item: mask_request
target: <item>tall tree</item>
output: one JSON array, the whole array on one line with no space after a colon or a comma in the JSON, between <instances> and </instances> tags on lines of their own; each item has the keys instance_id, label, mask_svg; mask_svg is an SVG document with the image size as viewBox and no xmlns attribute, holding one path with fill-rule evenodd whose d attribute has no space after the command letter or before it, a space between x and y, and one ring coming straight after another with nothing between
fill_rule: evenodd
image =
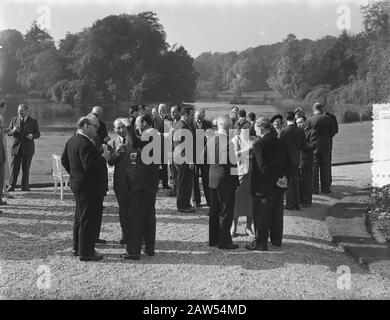
<instances>
[{"instance_id":1,"label":"tall tree","mask_svg":"<svg viewBox=\"0 0 390 320\"><path fill-rule=\"evenodd\" d=\"M16 55L17 50L21 48L24 42L23 35L17 30L8 29L0 31L0 43L1 47L0 52L0 92L5 93L10 93L15 92L18 88L16 81L17 77L17 70L19 69L20 65Z\"/></svg>"}]
</instances>

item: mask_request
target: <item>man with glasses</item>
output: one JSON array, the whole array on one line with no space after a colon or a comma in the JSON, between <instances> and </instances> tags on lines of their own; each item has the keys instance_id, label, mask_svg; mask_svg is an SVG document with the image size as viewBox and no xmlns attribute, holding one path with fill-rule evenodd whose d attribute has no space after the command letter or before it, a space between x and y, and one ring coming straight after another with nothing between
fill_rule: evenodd
<instances>
[{"instance_id":1,"label":"man with glasses","mask_svg":"<svg viewBox=\"0 0 390 320\"><path fill-rule=\"evenodd\" d=\"M118 136L110 141L108 145L112 151L108 162L109 165L114 166L113 187L119 206L119 217L122 233L122 237L119 241L120 244L126 244L128 240L127 223L129 211L130 203L131 178L133 173L134 166L131 166L131 162L129 158L131 151L130 141L126 125L125 119L117 118L114 122L114 131Z\"/></svg>"},{"instance_id":2,"label":"man with glasses","mask_svg":"<svg viewBox=\"0 0 390 320\"><path fill-rule=\"evenodd\" d=\"M76 205L73 233L73 256L79 256L80 261L94 261L101 260L103 256L95 252L95 242L100 231L101 217L104 196L106 195L107 189L108 179L106 162L109 158L109 152L105 151L101 154L96 147L93 139L96 136L99 125L98 119L92 115L78 119L78 132L68 140L63 151L61 159L62 164L66 170L70 175L70 187L75 197Z\"/></svg>"}]
</instances>

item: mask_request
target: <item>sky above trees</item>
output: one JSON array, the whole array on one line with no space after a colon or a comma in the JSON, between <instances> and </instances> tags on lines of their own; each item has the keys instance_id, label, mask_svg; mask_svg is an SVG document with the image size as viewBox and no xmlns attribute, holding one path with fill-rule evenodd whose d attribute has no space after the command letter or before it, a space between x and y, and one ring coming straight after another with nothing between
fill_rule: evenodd
<instances>
[{"instance_id":1,"label":"sky above trees","mask_svg":"<svg viewBox=\"0 0 390 320\"><path fill-rule=\"evenodd\" d=\"M111 14L118 14L123 13L134 14L149 10L156 13L167 34L167 41L172 44L183 45L194 58L205 51L217 52L240 51L250 47L255 47L262 44L269 44L282 41L290 32L300 38L318 39L325 35L340 35L342 30L341 26L350 26L349 33L359 33L363 28L360 6L367 4L370 0L245 0L91 0L66 1L62 0L2 0L0 4L0 29L16 29L24 33L29 29L33 20L48 25L48 31L56 42L64 38L67 31L74 33L81 31L84 27L90 27L97 19L101 19ZM350 21L345 20L349 15Z\"/></svg>"}]
</instances>

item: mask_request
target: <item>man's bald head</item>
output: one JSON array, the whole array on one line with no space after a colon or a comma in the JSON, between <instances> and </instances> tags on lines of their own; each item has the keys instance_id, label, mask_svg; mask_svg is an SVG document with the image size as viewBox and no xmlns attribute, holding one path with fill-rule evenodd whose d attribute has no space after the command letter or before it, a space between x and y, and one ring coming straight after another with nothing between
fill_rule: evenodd
<instances>
[{"instance_id":1,"label":"man's bald head","mask_svg":"<svg viewBox=\"0 0 390 320\"><path fill-rule=\"evenodd\" d=\"M98 106L94 106L91 112L91 113L95 114L98 118L101 118L102 114L103 116L103 111L102 107Z\"/></svg>"},{"instance_id":2,"label":"man's bald head","mask_svg":"<svg viewBox=\"0 0 390 320\"><path fill-rule=\"evenodd\" d=\"M271 131L271 122L269 118L265 117L261 117L256 120L255 131L256 129L256 135L258 136L262 136Z\"/></svg>"},{"instance_id":3,"label":"man's bald head","mask_svg":"<svg viewBox=\"0 0 390 320\"><path fill-rule=\"evenodd\" d=\"M202 109L196 109L195 112L195 119L196 121L200 120L204 120L205 116L205 109L201 108Z\"/></svg>"},{"instance_id":4,"label":"man's bald head","mask_svg":"<svg viewBox=\"0 0 390 320\"><path fill-rule=\"evenodd\" d=\"M223 131L228 132L230 128L231 130L233 126L233 124L231 118L228 116L220 116L217 121L218 131Z\"/></svg>"}]
</instances>

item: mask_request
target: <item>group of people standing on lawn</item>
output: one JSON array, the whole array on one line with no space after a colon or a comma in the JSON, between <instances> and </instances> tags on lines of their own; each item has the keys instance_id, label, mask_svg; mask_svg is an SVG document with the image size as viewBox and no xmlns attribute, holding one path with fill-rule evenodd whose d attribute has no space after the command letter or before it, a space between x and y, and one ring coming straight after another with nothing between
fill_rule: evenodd
<instances>
[{"instance_id":1,"label":"group of people standing on lawn","mask_svg":"<svg viewBox=\"0 0 390 320\"><path fill-rule=\"evenodd\" d=\"M283 229L283 210L297 210L311 205L313 193L318 193L320 182L322 192L330 193L332 137L338 132L336 117L325 113L324 105L317 103L313 107L313 116L307 119L301 108L271 118L259 117L233 106L229 115L219 117L211 122L205 119L205 109L196 109L190 105L172 105L169 116L166 103L150 110L146 105L129 107L129 117L115 119L113 125L117 137L111 139L101 118L103 109L95 106L89 115L78 120L78 131L66 144L62 157L62 164L70 174L70 186L75 196L76 204L73 253L83 261L95 261L104 258L95 251L95 243L106 243L99 237L103 210L103 200L108 189L107 164L114 166L113 187L119 206L119 217L122 235L118 243L128 245L122 258L139 260L143 243L146 255L153 256L155 252L156 224L156 195L160 179L169 196L175 196L178 213L193 213L201 204L199 177L202 177L203 191L209 211L209 245L227 250L239 248L232 240L237 234L238 217L247 216L245 233L255 238L245 246L249 250L267 250L269 237L274 246L282 245ZM169 171L172 178L172 188L168 182Z\"/></svg>"}]
</instances>

